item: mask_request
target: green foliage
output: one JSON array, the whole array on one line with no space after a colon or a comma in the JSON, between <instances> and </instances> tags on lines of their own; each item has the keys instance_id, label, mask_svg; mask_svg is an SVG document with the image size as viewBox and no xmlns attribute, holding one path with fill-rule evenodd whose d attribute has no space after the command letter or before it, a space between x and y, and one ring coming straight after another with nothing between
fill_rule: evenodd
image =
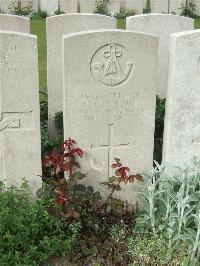
<instances>
[{"instance_id":1,"label":"green foliage","mask_svg":"<svg viewBox=\"0 0 200 266\"><path fill-rule=\"evenodd\" d=\"M147 177L147 190L141 192L144 199L144 214L137 219L137 226L136 228L143 232L148 231L152 232L154 237L158 237L164 241L169 250L177 250L177 249L187 251L189 260L194 262L195 260L199 259L200 251L199 249L200 245L200 182L199 184L200 176L200 161L194 159L192 166L183 168L175 167L171 169L163 165L157 165Z\"/></svg>"},{"instance_id":2,"label":"green foliage","mask_svg":"<svg viewBox=\"0 0 200 266\"><path fill-rule=\"evenodd\" d=\"M47 17L47 13L45 11L41 11L35 12L36 11L32 12L27 16L31 19L36 20L38 20L43 19Z\"/></svg>"},{"instance_id":3,"label":"green foliage","mask_svg":"<svg viewBox=\"0 0 200 266\"><path fill-rule=\"evenodd\" d=\"M21 0L15 0L12 2L11 3L8 8L11 14L13 14L21 16L28 16L32 11L33 5L33 1L27 1L27 4L25 6L23 5Z\"/></svg>"},{"instance_id":4,"label":"green foliage","mask_svg":"<svg viewBox=\"0 0 200 266\"><path fill-rule=\"evenodd\" d=\"M194 0L186 0L185 4L183 3L182 2L181 11L181 15L188 17L194 18L198 16L195 14L196 10L196 5Z\"/></svg>"},{"instance_id":5,"label":"green foliage","mask_svg":"<svg viewBox=\"0 0 200 266\"><path fill-rule=\"evenodd\" d=\"M154 143L154 160L155 160L160 163L161 163L162 157L163 136L164 126L165 107L165 99L162 99L162 100L157 97L156 102L156 109L155 122L155 126Z\"/></svg>"},{"instance_id":6,"label":"green foliage","mask_svg":"<svg viewBox=\"0 0 200 266\"><path fill-rule=\"evenodd\" d=\"M63 136L63 132L64 134L63 129L63 112L61 111L59 112L57 112L54 117L54 127L57 128L61 136Z\"/></svg>"},{"instance_id":7,"label":"green foliage","mask_svg":"<svg viewBox=\"0 0 200 266\"><path fill-rule=\"evenodd\" d=\"M65 12L59 9L55 11L54 14L57 15L65 14Z\"/></svg>"},{"instance_id":8,"label":"green foliage","mask_svg":"<svg viewBox=\"0 0 200 266\"><path fill-rule=\"evenodd\" d=\"M114 16L116 19L125 19L130 16L134 16L136 14L135 10L128 9L124 9L122 10L118 13L115 13Z\"/></svg>"},{"instance_id":9,"label":"green foliage","mask_svg":"<svg viewBox=\"0 0 200 266\"><path fill-rule=\"evenodd\" d=\"M106 2L106 0L96 0L96 8L95 13L103 15L110 15L107 9Z\"/></svg>"},{"instance_id":10,"label":"green foliage","mask_svg":"<svg viewBox=\"0 0 200 266\"><path fill-rule=\"evenodd\" d=\"M136 266L145 265L175 265L180 265L182 257L183 254L175 252L170 252L165 244L161 239L155 238L148 234L144 235L143 235L136 234L128 238L128 251L127 251L130 256L132 261L133 261L133 265L138 265Z\"/></svg>"},{"instance_id":11,"label":"green foliage","mask_svg":"<svg viewBox=\"0 0 200 266\"><path fill-rule=\"evenodd\" d=\"M0 186L0 223L1 227L0 232L0 265L44 265L44 263L49 263L52 257L65 256L73 246L75 242L76 232L69 232L69 236L65 232L64 223L49 214L47 210L51 207L53 203L51 198L40 198L33 202L29 198L30 194L26 182L19 189L12 187L6 190L2 184Z\"/></svg>"}]
</instances>

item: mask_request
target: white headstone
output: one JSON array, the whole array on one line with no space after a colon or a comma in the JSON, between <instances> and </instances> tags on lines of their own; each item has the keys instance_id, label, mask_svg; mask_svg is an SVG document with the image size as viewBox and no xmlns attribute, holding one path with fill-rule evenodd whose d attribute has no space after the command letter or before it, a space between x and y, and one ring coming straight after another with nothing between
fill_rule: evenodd
<instances>
[{"instance_id":1,"label":"white headstone","mask_svg":"<svg viewBox=\"0 0 200 266\"><path fill-rule=\"evenodd\" d=\"M107 5L107 9L111 14L114 13L119 13L120 11L120 0L110 0L109 2L108 0L106 7Z\"/></svg>"},{"instance_id":2,"label":"white headstone","mask_svg":"<svg viewBox=\"0 0 200 266\"><path fill-rule=\"evenodd\" d=\"M112 30L103 30L101 31L92 31L75 34L67 35L63 37L64 56L64 131L65 139L70 137L76 140L79 147L82 147L85 153L85 157L80 163L87 174L86 183L91 185L105 195L109 191L101 186L101 182L106 181L108 177L113 175L111 165L115 157L120 158L122 162L136 172L140 171L144 171L151 168L153 160L154 132L155 102L155 98L157 71L157 59L158 39L150 35L128 31ZM123 187L123 189L118 196L135 204L137 198L134 192L134 186L128 185Z\"/></svg>"},{"instance_id":3,"label":"white headstone","mask_svg":"<svg viewBox=\"0 0 200 266\"><path fill-rule=\"evenodd\" d=\"M166 112L164 136L164 142L163 161L168 162L174 165L181 165L190 161L193 156L197 156L200 157L200 104L199 100L200 94L200 51L199 47L200 39L200 30L191 31L175 34L172 35L170 48L169 69L169 81L166 108Z\"/></svg>"},{"instance_id":4,"label":"white headstone","mask_svg":"<svg viewBox=\"0 0 200 266\"><path fill-rule=\"evenodd\" d=\"M0 30L9 31L13 31L25 33L30 33L30 19L24 17L12 15L0 14Z\"/></svg>"},{"instance_id":5,"label":"white headstone","mask_svg":"<svg viewBox=\"0 0 200 266\"><path fill-rule=\"evenodd\" d=\"M126 9L134 10L136 13L137 14L142 14L143 12L144 7L145 9L145 4L147 4L143 1L145 0L126 0Z\"/></svg>"},{"instance_id":6,"label":"white headstone","mask_svg":"<svg viewBox=\"0 0 200 266\"><path fill-rule=\"evenodd\" d=\"M129 30L140 31L146 33L152 34L159 37L159 44L158 67L158 90L157 94L162 98L166 97L167 90L168 72L168 59L169 39L171 34L183 31L190 30L194 29L194 21L193 19L181 16L177 16L169 14L148 14L144 15L140 15L127 18L127 29Z\"/></svg>"},{"instance_id":7,"label":"white headstone","mask_svg":"<svg viewBox=\"0 0 200 266\"><path fill-rule=\"evenodd\" d=\"M154 13L168 13L169 9L168 10L169 6L168 7L169 0L152 0L150 1L151 3L151 12ZM171 3L171 0L170 1Z\"/></svg>"},{"instance_id":8,"label":"white headstone","mask_svg":"<svg viewBox=\"0 0 200 266\"><path fill-rule=\"evenodd\" d=\"M0 178L7 186L20 184L24 178L29 181L33 192L35 192L41 185L41 179L36 176L41 174L41 155L40 132L40 127L38 81L37 40L35 36L27 34L17 33L12 32L0 31Z\"/></svg>"},{"instance_id":9,"label":"white headstone","mask_svg":"<svg viewBox=\"0 0 200 266\"><path fill-rule=\"evenodd\" d=\"M58 0L40 0L40 9L43 11L47 12L48 17L49 16L54 15L55 11L59 10L58 9Z\"/></svg>"},{"instance_id":10,"label":"white headstone","mask_svg":"<svg viewBox=\"0 0 200 266\"><path fill-rule=\"evenodd\" d=\"M196 15L200 16L200 0L195 0L196 9L195 12Z\"/></svg>"},{"instance_id":11,"label":"white headstone","mask_svg":"<svg viewBox=\"0 0 200 266\"><path fill-rule=\"evenodd\" d=\"M80 13L94 13L96 9L96 0L79 0L80 6Z\"/></svg>"},{"instance_id":12,"label":"white headstone","mask_svg":"<svg viewBox=\"0 0 200 266\"><path fill-rule=\"evenodd\" d=\"M181 10L182 4L185 4L185 0L177 0L175 1L170 1L170 13L175 13L173 14L179 15L181 14Z\"/></svg>"},{"instance_id":13,"label":"white headstone","mask_svg":"<svg viewBox=\"0 0 200 266\"><path fill-rule=\"evenodd\" d=\"M61 15L52 17L47 19L47 66L48 100L49 124L49 134L50 138L55 137L56 133L55 129L53 129L53 118L56 112L63 111L63 92L62 88L63 83L62 66L62 36L65 34L73 33L86 30L95 29L116 29L116 19L106 16L99 15L95 14L68 14L66 15Z\"/></svg>"},{"instance_id":14,"label":"white headstone","mask_svg":"<svg viewBox=\"0 0 200 266\"><path fill-rule=\"evenodd\" d=\"M76 0L59 0L59 6L60 10L66 13L76 13L78 9L78 1Z\"/></svg>"}]
</instances>

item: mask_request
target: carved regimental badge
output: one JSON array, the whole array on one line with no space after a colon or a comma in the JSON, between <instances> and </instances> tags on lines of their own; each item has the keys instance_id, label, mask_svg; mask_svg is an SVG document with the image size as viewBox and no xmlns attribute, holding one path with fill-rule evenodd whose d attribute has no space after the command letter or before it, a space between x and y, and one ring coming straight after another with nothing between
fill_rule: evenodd
<instances>
[{"instance_id":1,"label":"carved regimental badge","mask_svg":"<svg viewBox=\"0 0 200 266\"><path fill-rule=\"evenodd\" d=\"M117 44L109 44L102 47L96 51L92 58L91 63L91 72L94 79L97 80L105 85L107 85L112 86L117 85L125 81L130 75L132 71L133 65L133 63L129 61L128 53L126 49L122 46Z\"/></svg>"}]
</instances>

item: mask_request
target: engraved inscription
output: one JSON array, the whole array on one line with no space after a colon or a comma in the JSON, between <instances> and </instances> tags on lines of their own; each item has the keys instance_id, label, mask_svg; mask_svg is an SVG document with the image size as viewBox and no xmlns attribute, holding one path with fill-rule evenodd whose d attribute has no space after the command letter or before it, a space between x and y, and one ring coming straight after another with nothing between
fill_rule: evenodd
<instances>
[{"instance_id":1,"label":"engraved inscription","mask_svg":"<svg viewBox=\"0 0 200 266\"><path fill-rule=\"evenodd\" d=\"M5 158L4 153L5 148L4 145L5 145L4 140L4 132L8 130L29 130L33 129L33 119L32 114L33 116L33 111L28 112L4 113L2 113L0 111L0 179L4 179L3 180L6 185L5 161L4 163Z\"/></svg>"},{"instance_id":2,"label":"engraved inscription","mask_svg":"<svg viewBox=\"0 0 200 266\"><path fill-rule=\"evenodd\" d=\"M114 149L119 149L126 148L126 149L130 147L130 145L129 143L119 144L114 145L113 143L114 133L114 124L110 124L108 125L109 127L108 140L108 144L95 145L91 145L91 149L94 150L103 150L101 149L107 150L108 156L107 161L108 159L108 176L109 178L112 174L111 171L111 167L110 167L112 162L114 158L112 153ZM96 167L94 162L94 158L92 158L91 161L91 167L97 170L103 170L104 166L103 164L101 169Z\"/></svg>"},{"instance_id":3,"label":"engraved inscription","mask_svg":"<svg viewBox=\"0 0 200 266\"><path fill-rule=\"evenodd\" d=\"M123 47L121 45L115 44L109 44L102 47L96 51L92 58L90 67L93 78L98 81L105 85L114 86L120 84L126 80L131 74L133 66L133 63L129 61L128 55L128 51Z\"/></svg>"}]
</instances>

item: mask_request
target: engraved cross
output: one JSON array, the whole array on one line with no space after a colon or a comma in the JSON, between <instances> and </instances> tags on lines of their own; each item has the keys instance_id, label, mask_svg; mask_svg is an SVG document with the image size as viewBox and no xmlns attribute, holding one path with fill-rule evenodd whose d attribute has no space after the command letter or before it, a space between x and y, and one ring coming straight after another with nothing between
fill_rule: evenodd
<instances>
[{"instance_id":1,"label":"engraved cross","mask_svg":"<svg viewBox=\"0 0 200 266\"><path fill-rule=\"evenodd\" d=\"M114 128L114 124L110 124L107 126L109 126L108 143L108 144L95 145L91 145L91 149L94 150L107 150L108 154L107 156L108 164L108 176L109 178L112 174L111 168L111 164L114 158L113 157L113 150L116 149L121 149L125 148L130 147L130 145L129 143L121 144L115 144L114 146L113 142Z\"/></svg>"}]
</instances>

